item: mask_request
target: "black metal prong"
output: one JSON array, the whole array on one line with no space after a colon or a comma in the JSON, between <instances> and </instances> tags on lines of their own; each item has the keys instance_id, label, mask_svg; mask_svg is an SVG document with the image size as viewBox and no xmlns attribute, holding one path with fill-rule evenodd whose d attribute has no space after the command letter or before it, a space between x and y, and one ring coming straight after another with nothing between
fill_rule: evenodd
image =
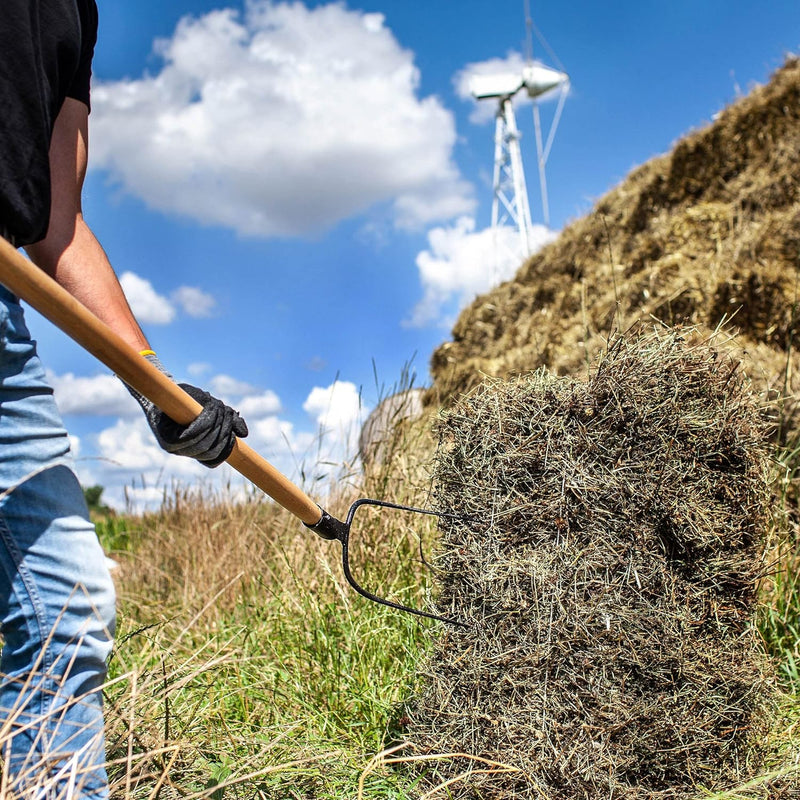
<instances>
[{"instance_id":1,"label":"black metal prong","mask_svg":"<svg viewBox=\"0 0 800 800\"><path fill-rule=\"evenodd\" d=\"M385 606L421 617L435 620L448 624L464 628L469 628L467 624L453 618L424 611L388 600L370 592L360 585L355 579L350 568L349 557L349 539L354 516L359 507L366 505L428 515L438 517L444 516L440 512L397 504L384 501L363 498L356 501L351 505L345 522L341 524L343 528L343 535L339 540L342 545L342 563L344 575L349 585L359 594L372 601Z\"/></svg>"}]
</instances>

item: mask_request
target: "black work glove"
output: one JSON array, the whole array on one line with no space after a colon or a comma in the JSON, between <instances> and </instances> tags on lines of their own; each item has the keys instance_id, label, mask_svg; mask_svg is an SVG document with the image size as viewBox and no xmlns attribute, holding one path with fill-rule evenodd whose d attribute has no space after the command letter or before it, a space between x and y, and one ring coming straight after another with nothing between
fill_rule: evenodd
<instances>
[{"instance_id":1,"label":"black work glove","mask_svg":"<svg viewBox=\"0 0 800 800\"><path fill-rule=\"evenodd\" d=\"M139 403L160 446L170 453L194 458L209 468L215 467L225 461L233 449L236 437L246 437L248 433L247 425L236 411L208 392L186 383L177 384L203 407L199 415L188 425L179 425L147 399L126 384L129 391ZM168 377L172 377L164 368L153 352L143 356Z\"/></svg>"}]
</instances>

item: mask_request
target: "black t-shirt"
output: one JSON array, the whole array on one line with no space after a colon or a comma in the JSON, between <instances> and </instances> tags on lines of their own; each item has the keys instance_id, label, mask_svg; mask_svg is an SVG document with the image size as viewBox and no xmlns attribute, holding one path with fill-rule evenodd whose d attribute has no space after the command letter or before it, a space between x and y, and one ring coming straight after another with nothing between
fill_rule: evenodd
<instances>
[{"instance_id":1,"label":"black t-shirt","mask_svg":"<svg viewBox=\"0 0 800 800\"><path fill-rule=\"evenodd\" d=\"M29 244L43 238L47 230L50 212L49 146L56 117L66 97L75 98L89 105L89 89L92 58L97 35L97 8L95 0L1 0L0 13L0 226L15 236L17 245Z\"/></svg>"}]
</instances>

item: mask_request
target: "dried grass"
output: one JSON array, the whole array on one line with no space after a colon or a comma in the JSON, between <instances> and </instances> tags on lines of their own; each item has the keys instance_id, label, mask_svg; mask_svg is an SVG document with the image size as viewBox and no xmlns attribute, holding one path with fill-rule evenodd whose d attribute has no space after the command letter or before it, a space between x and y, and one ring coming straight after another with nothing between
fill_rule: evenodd
<instances>
[{"instance_id":1,"label":"dried grass","mask_svg":"<svg viewBox=\"0 0 800 800\"><path fill-rule=\"evenodd\" d=\"M687 334L664 333L615 340L586 383L541 372L509 382L489 381L462 399L440 422L434 489L441 509L468 517L443 522L439 610L473 621L470 630L448 630L436 639L412 712L409 736L422 753L463 752L519 770L465 775L448 787L456 798L689 798L702 785L717 791L747 777L762 726L770 671L753 626L757 579L762 570L768 496L765 426L737 362L719 353L708 341L687 341ZM429 782L450 780L470 765L456 759L439 763Z\"/></svg>"},{"instance_id":2,"label":"dried grass","mask_svg":"<svg viewBox=\"0 0 800 800\"><path fill-rule=\"evenodd\" d=\"M767 84L723 110L711 124L684 137L671 152L636 168L623 182L600 199L590 213L566 227L558 239L524 264L515 278L478 299L459 316L451 341L444 343L431 359L436 388L429 400L448 403L487 377L511 377L545 366L557 374L583 375L613 330L622 331L638 320L658 319L668 325L685 324L711 332L726 320L739 330L741 345L756 354L760 372L753 376L760 386L795 395L800 389L800 357L793 343L798 304L800 252L800 61L790 58Z\"/></svg>"}]
</instances>

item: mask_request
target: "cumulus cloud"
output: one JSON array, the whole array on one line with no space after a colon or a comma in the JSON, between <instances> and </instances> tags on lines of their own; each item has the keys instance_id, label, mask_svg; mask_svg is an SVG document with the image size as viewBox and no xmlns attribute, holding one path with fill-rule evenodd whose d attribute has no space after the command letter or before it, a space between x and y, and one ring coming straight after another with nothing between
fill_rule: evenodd
<instances>
[{"instance_id":1,"label":"cumulus cloud","mask_svg":"<svg viewBox=\"0 0 800 800\"><path fill-rule=\"evenodd\" d=\"M177 314L175 308L167 298L157 293L153 286L149 281L130 271L126 271L120 275L119 280L133 312L139 321L146 324L163 325L171 323Z\"/></svg>"},{"instance_id":2,"label":"cumulus cloud","mask_svg":"<svg viewBox=\"0 0 800 800\"><path fill-rule=\"evenodd\" d=\"M209 386L212 393L224 399L231 399L255 393L259 390L249 383L240 380L225 374L220 374L213 377L210 381Z\"/></svg>"},{"instance_id":3,"label":"cumulus cloud","mask_svg":"<svg viewBox=\"0 0 800 800\"><path fill-rule=\"evenodd\" d=\"M316 481L330 472L331 466L337 467L352 462L357 452L357 442L362 420L369 410L362 407L360 394L355 384L345 381L337 381L327 386L311 388L302 407L308 418L307 422L289 420L278 395L270 390L258 390L240 398L235 405L247 422L250 432L247 443L291 478Z\"/></svg>"},{"instance_id":4,"label":"cumulus cloud","mask_svg":"<svg viewBox=\"0 0 800 800\"><path fill-rule=\"evenodd\" d=\"M359 391L355 384L345 381L337 381L326 387L315 387L309 394L302 408L317 424L317 459L320 464L342 464L353 460L357 451L358 439L365 415L370 411L362 405L362 399Z\"/></svg>"},{"instance_id":5,"label":"cumulus cloud","mask_svg":"<svg viewBox=\"0 0 800 800\"><path fill-rule=\"evenodd\" d=\"M487 228L477 231L474 219L463 216L451 226L433 228L428 235L429 248L418 255L416 261L424 294L405 324L411 327L420 327L432 324L447 326L452 323L452 315L475 297L512 276L521 265L520 248L517 229L509 227ZM556 233L541 225L533 225L530 244L533 252L555 238Z\"/></svg>"},{"instance_id":6,"label":"cumulus cloud","mask_svg":"<svg viewBox=\"0 0 800 800\"><path fill-rule=\"evenodd\" d=\"M212 317L216 309L216 301L212 295L196 287L186 286L181 286L171 294L171 298L188 316L201 319Z\"/></svg>"},{"instance_id":7,"label":"cumulus cloud","mask_svg":"<svg viewBox=\"0 0 800 800\"><path fill-rule=\"evenodd\" d=\"M119 379L111 374L103 374L90 377L79 377L70 372L59 376L48 370L47 375L49 383L53 387L55 400L62 415L95 416L116 416L129 417L141 412L140 408Z\"/></svg>"},{"instance_id":8,"label":"cumulus cloud","mask_svg":"<svg viewBox=\"0 0 800 800\"><path fill-rule=\"evenodd\" d=\"M251 414L248 421L254 441L260 443L264 449L270 451L273 458L276 453L286 449L287 445L292 449L296 439L293 424L280 418L274 414L268 414L262 417Z\"/></svg>"},{"instance_id":9,"label":"cumulus cloud","mask_svg":"<svg viewBox=\"0 0 800 800\"><path fill-rule=\"evenodd\" d=\"M192 318L208 318L216 312L216 301L212 295L197 287L182 286L171 292L169 297L158 292L149 280L131 271L125 271L119 277L119 281L134 314L141 323L156 325L168 325L176 319L179 309Z\"/></svg>"},{"instance_id":10,"label":"cumulus cloud","mask_svg":"<svg viewBox=\"0 0 800 800\"><path fill-rule=\"evenodd\" d=\"M171 38L157 42L156 52L163 62L158 73L137 79L93 84L93 167L106 170L114 182L155 208L259 237L297 235L319 231L377 205L391 205L398 226L419 226L472 211L471 186L462 179L451 157L456 135L453 116L436 97L418 97L420 76L411 52L401 47L380 14L350 10L340 3L307 8L301 3L248 0L243 14L229 8L182 19Z\"/></svg>"},{"instance_id":11,"label":"cumulus cloud","mask_svg":"<svg viewBox=\"0 0 800 800\"><path fill-rule=\"evenodd\" d=\"M160 448L142 414L141 419L118 420L111 426L101 431L96 439L100 458L113 468L125 470L140 474L163 470L170 460L181 472L185 472L182 466L192 464L188 459L172 458Z\"/></svg>"},{"instance_id":12,"label":"cumulus cloud","mask_svg":"<svg viewBox=\"0 0 800 800\"><path fill-rule=\"evenodd\" d=\"M165 494L165 487L153 485L133 485L125 487L124 496L124 507L134 510L140 510L158 508L164 500ZM106 496L103 496L104 502L108 502Z\"/></svg>"},{"instance_id":13,"label":"cumulus cloud","mask_svg":"<svg viewBox=\"0 0 800 800\"><path fill-rule=\"evenodd\" d=\"M238 409L240 413L246 420L250 418L261 418L279 413L282 409L281 403L277 394L270 390L262 393L243 398L238 405Z\"/></svg>"},{"instance_id":14,"label":"cumulus cloud","mask_svg":"<svg viewBox=\"0 0 800 800\"><path fill-rule=\"evenodd\" d=\"M187 370L188 374L194 377L202 377L212 370L212 365L207 362L194 362L188 365Z\"/></svg>"},{"instance_id":15,"label":"cumulus cloud","mask_svg":"<svg viewBox=\"0 0 800 800\"><path fill-rule=\"evenodd\" d=\"M210 471L193 459L170 455L160 448L141 413L138 418L120 419L91 436L92 452L87 454L86 437L82 437L82 460L77 464L79 477L85 485L98 483L104 487L103 501L116 509L137 512L156 509L174 487L201 486L205 489L224 488L231 478L233 472L225 466Z\"/></svg>"},{"instance_id":16,"label":"cumulus cloud","mask_svg":"<svg viewBox=\"0 0 800 800\"><path fill-rule=\"evenodd\" d=\"M335 429L341 429L354 425L358 420L361 414L361 398L359 390L353 383L345 381L337 381L327 387L315 387L309 395L303 406L304 410L317 422L319 426L328 430Z\"/></svg>"}]
</instances>

